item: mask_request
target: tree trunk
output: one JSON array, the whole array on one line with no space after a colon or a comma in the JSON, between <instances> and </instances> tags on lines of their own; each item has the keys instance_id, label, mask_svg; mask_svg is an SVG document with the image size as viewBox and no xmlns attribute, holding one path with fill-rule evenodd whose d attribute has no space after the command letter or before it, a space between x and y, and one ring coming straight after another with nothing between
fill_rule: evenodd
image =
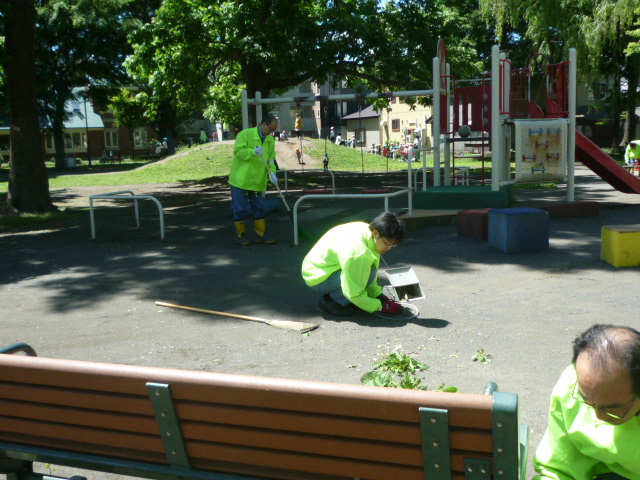
<instances>
[{"instance_id":1,"label":"tree trunk","mask_svg":"<svg viewBox=\"0 0 640 480\"><path fill-rule=\"evenodd\" d=\"M9 54L5 68L7 79L11 120L10 133L11 145L10 149L11 162L7 206L22 212L44 212L55 208L50 199L48 179L44 162L42 141L37 108L35 84L35 28L36 12L33 0L9 0L10 11L6 26L6 49Z\"/></svg>"},{"instance_id":2,"label":"tree trunk","mask_svg":"<svg viewBox=\"0 0 640 480\"><path fill-rule=\"evenodd\" d=\"M261 94L261 98L268 98L271 89L267 83L266 79L267 75L262 65L252 62L242 66L243 80L245 81L247 93L249 98L255 98L255 93L259 90ZM252 126L258 125L264 115L268 113L270 106L263 104L261 109L262 113L261 118L256 118L256 112L255 108L249 108L248 114L249 118L249 125Z\"/></svg>"},{"instance_id":3,"label":"tree trunk","mask_svg":"<svg viewBox=\"0 0 640 480\"><path fill-rule=\"evenodd\" d=\"M56 169L64 169L66 166L66 155L64 137L64 124L62 120L57 116L52 120L52 130L55 148L55 165Z\"/></svg>"},{"instance_id":4,"label":"tree trunk","mask_svg":"<svg viewBox=\"0 0 640 480\"><path fill-rule=\"evenodd\" d=\"M635 140L637 122L635 113L637 96L637 91L640 78L640 69L638 68L638 64L630 60L630 62L627 66L627 74L628 86L625 105L626 117L624 130L624 134L621 145L625 147L631 141Z\"/></svg>"},{"instance_id":5,"label":"tree trunk","mask_svg":"<svg viewBox=\"0 0 640 480\"><path fill-rule=\"evenodd\" d=\"M619 72L614 73L614 83L612 89L611 103L612 109L611 115L613 124L612 125L612 132L611 147L613 151L620 150L620 141L621 137L620 130L620 124L621 114L624 109L622 105L622 101L620 92L621 80Z\"/></svg>"}]
</instances>

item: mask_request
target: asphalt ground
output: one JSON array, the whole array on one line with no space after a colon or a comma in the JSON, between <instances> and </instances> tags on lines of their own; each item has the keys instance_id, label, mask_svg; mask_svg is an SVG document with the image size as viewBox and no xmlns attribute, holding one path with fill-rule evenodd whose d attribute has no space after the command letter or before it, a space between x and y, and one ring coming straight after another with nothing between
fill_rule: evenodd
<instances>
[{"instance_id":1,"label":"asphalt ground","mask_svg":"<svg viewBox=\"0 0 640 480\"><path fill-rule=\"evenodd\" d=\"M442 384L478 394L490 380L496 382L501 390L519 394L522 422L531 426L530 459L544 431L550 392L559 374L570 361L572 338L596 322L624 324L640 328L636 290L640 275L639 267L616 268L600 259L601 229L603 225L640 224L640 196L619 194L588 171L577 168L576 201L599 201L600 216L550 218L550 250L508 255L478 239L458 236L455 223L444 222L409 231L405 242L384 256L390 267L410 266L418 277L425 299L414 301L421 314L409 321L385 320L365 312L349 318L322 318L317 307L318 298L302 282L299 265L314 240L305 240L293 247L292 222L282 206L267 217L269 232L279 243L241 247L235 241L228 189L223 185L150 185L129 187L136 192L155 195L165 210L166 240L161 243L157 207L150 201L140 201L141 229L136 228L131 204L101 202L96 211L96 240L91 239L87 196L109 190L85 188L54 190L54 203L72 208L84 207L81 224L30 232L0 233L0 300L2 319L1 343L28 342L43 357L166 367L357 384L379 356L398 347L431 366L422 376L424 384L433 390ZM369 220L382 210L382 200L318 202L302 210L300 224L314 238L335 224L356 219ZM248 321L157 307L155 300L264 318L319 323L318 329L304 335ZM565 201L563 186L555 190L523 190L515 193L517 207ZM481 350L492 358L490 363L473 362L472 357ZM391 209L401 210L407 201L399 197L391 202Z\"/></svg>"}]
</instances>

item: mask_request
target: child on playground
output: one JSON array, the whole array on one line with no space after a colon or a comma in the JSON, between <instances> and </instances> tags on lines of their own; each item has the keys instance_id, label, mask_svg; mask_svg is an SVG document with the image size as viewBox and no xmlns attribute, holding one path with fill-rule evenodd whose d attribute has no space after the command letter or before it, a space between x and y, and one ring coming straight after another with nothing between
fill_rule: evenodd
<instances>
[{"instance_id":1,"label":"child on playground","mask_svg":"<svg viewBox=\"0 0 640 480\"><path fill-rule=\"evenodd\" d=\"M305 282L313 291L322 295L318 305L323 312L337 316L350 316L361 310L368 312L381 311L388 314L400 314L403 310L401 305L382 294L382 288L378 285L377 276L381 256L399 244L403 239L405 226L403 221L390 211L379 214L369 225L363 222L353 222L336 226L325 233L305 257L302 264L302 275Z\"/></svg>"}]
</instances>

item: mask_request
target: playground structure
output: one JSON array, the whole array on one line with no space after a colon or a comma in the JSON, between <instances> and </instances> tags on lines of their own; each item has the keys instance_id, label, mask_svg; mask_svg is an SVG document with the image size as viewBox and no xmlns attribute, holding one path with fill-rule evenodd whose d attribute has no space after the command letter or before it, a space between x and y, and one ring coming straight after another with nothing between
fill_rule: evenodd
<instances>
[{"instance_id":1,"label":"playground structure","mask_svg":"<svg viewBox=\"0 0 640 480\"><path fill-rule=\"evenodd\" d=\"M444 164L448 165L450 156L455 160L455 151L449 152L457 141L469 141L462 136L456 139L454 134L467 126L467 133L476 132L482 135L471 139L478 140L482 150L480 157L484 160L485 141L490 141L492 162L491 179L491 191L498 191L502 186L515 183L551 181L567 181L567 201L575 201L574 165L577 159L617 190L626 193L640 193L640 180L624 168L576 129L577 53L575 49L569 49L569 60L558 63L546 65L546 96L544 110L531 99L531 89L532 67L513 70L510 61L495 45L492 49L492 72L481 79L480 85L470 86L459 86L447 69L443 78L448 82L453 82L453 86L447 85L441 101L452 105L452 120L447 119L448 112L444 110L440 120L442 136ZM516 175L511 176L511 146L515 146L514 162ZM487 85L488 76L492 81Z\"/></svg>"},{"instance_id":2,"label":"playground structure","mask_svg":"<svg viewBox=\"0 0 640 480\"><path fill-rule=\"evenodd\" d=\"M413 205L423 206L416 201L421 194L451 193L454 187L456 197L469 197L448 207L427 205L423 208L476 208L497 206L495 202L509 202L509 196L502 191L514 183L535 182L566 182L567 201L572 202L575 198L574 164L577 158L616 189L626 193L640 193L640 180L576 130L577 51L570 48L568 61L547 65L546 111L530 99L532 67L512 71L511 62L496 44L492 49L491 71L483 77L480 85L457 86L465 80L457 80L451 75L444 42L438 41L437 56L432 59L433 87L429 90L319 96L264 98L257 91L254 99L249 99L245 90L242 94L242 108L243 128L249 128L248 113L249 105L255 105L257 119L262 115L262 105L315 101L325 103L329 101L364 100L398 97L432 96L432 135L429 147L425 135L419 152L432 152L433 166L427 166L427 154L422 155L422 165L413 178L411 162L407 162L407 186L400 191L336 194L334 181L330 194L320 195L315 192L301 197L299 201L326 199L384 198L388 210L388 198L407 193L408 216L413 216ZM473 186L469 186L468 170L455 165L455 142L480 141L484 171L484 142L489 142L491 153L491 191L482 190L484 197L470 195ZM433 188L427 189L427 171L433 172ZM485 204L478 203L487 200L487 194L497 194ZM422 191L419 187L418 173L422 173ZM297 203L292 216L297 223ZM294 242L297 246L297 231L294 227ZM511 173L512 159L515 166L515 175ZM429 197L427 204L437 204ZM468 138L474 132L481 135ZM516 146L513 160L512 145Z\"/></svg>"}]
</instances>

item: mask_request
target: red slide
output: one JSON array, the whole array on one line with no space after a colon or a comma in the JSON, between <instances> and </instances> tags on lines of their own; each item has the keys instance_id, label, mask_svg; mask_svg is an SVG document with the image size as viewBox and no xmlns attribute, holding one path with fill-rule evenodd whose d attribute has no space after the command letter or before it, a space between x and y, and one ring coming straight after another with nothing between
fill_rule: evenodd
<instances>
[{"instance_id":1,"label":"red slide","mask_svg":"<svg viewBox=\"0 0 640 480\"><path fill-rule=\"evenodd\" d=\"M576 159L580 161L587 167L617 190L624 193L640 193L640 179L635 176L620 165L594 143L578 131L576 131ZM531 118L544 118L544 113L540 107L531 101L529 111Z\"/></svg>"}]
</instances>

